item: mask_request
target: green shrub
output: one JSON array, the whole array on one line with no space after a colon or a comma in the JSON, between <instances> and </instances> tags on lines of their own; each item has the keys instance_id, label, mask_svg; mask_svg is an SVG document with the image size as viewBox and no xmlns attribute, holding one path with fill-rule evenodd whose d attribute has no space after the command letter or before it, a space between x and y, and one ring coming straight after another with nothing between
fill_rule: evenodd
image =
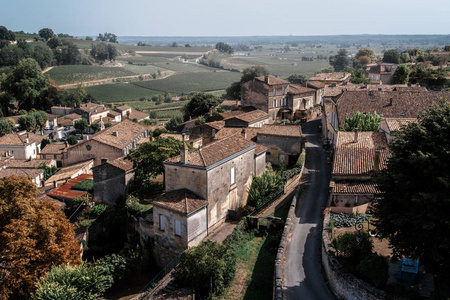
<instances>
[{"instance_id":1,"label":"green shrub","mask_svg":"<svg viewBox=\"0 0 450 300\"><path fill-rule=\"evenodd\" d=\"M208 241L201 244L200 246L188 249L182 254L180 262L175 269L174 278L184 286L194 288L197 294L201 297L212 294L217 295L221 295L230 284L234 278L236 261L235 255L225 245ZM211 289L211 282L212 284L212 292Z\"/></svg>"},{"instance_id":2,"label":"green shrub","mask_svg":"<svg viewBox=\"0 0 450 300\"><path fill-rule=\"evenodd\" d=\"M75 206L79 206L77 205L83 204L87 205L89 203L89 199L86 197L76 197L72 199L73 205Z\"/></svg>"},{"instance_id":3,"label":"green shrub","mask_svg":"<svg viewBox=\"0 0 450 300\"><path fill-rule=\"evenodd\" d=\"M89 213L91 217L95 218L101 215L108 207L108 205L102 204L97 204L91 209Z\"/></svg>"},{"instance_id":4,"label":"green shrub","mask_svg":"<svg viewBox=\"0 0 450 300\"><path fill-rule=\"evenodd\" d=\"M140 203L138 199L134 197L131 197L126 200L126 208L129 213L133 215L140 215L144 210L145 209L143 205L141 204Z\"/></svg>"},{"instance_id":5,"label":"green shrub","mask_svg":"<svg viewBox=\"0 0 450 300\"><path fill-rule=\"evenodd\" d=\"M363 223L368 222L372 215L368 214L356 214L352 213L348 214L344 213L331 213L330 219L334 221L334 226L337 228L348 227L352 227L359 223Z\"/></svg>"},{"instance_id":6,"label":"green shrub","mask_svg":"<svg viewBox=\"0 0 450 300\"><path fill-rule=\"evenodd\" d=\"M386 285L389 276L388 272L389 268L389 265L385 257L375 253L366 257L358 264L356 268L358 276L364 280L378 288L384 288Z\"/></svg>"},{"instance_id":7,"label":"green shrub","mask_svg":"<svg viewBox=\"0 0 450 300\"><path fill-rule=\"evenodd\" d=\"M83 191L92 192L93 190L93 180L91 179L86 179L78 183L71 187L72 190L79 190Z\"/></svg>"},{"instance_id":8,"label":"green shrub","mask_svg":"<svg viewBox=\"0 0 450 300\"><path fill-rule=\"evenodd\" d=\"M284 180L286 181L293 177L301 172L302 168L305 158L305 152L302 152L299 156L296 163L293 168L285 170L283 173Z\"/></svg>"},{"instance_id":9,"label":"green shrub","mask_svg":"<svg viewBox=\"0 0 450 300\"><path fill-rule=\"evenodd\" d=\"M248 199L248 205L258 208L268 201L272 199L284 189L284 178L272 170L268 170L260 177L254 177L252 184L249 190Z\"/></svg>"},{"instance_id":10,"label":"green shrub","mask_svg":"<svg viewBox=\"0 0 450 300\"><path fill-rule=\"evenodd\" d=\"M370 239L368 233L361 231L358 238L358 234L350 233L345 233L337 238L333 240L333 245L337 251L338 257L342 260L343 266L347 271L354 272L356 271L356 266L367 256L372 255L373 243Z\"/></svg>"}]
</instances>

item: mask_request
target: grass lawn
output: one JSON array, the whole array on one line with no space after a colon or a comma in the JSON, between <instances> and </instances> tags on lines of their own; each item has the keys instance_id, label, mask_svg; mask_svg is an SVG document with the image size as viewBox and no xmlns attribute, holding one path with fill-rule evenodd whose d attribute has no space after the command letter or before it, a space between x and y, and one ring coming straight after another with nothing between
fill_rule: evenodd
<instances>
[{"instance_id":1,"label":"grass lawn","mask_svg":"<svg viewBox=\"0 0 450 300\"><path fill-rule=\"evenodd\" d=\"M277 247L276 239L270 236L259 236L257 235L240 248L237 261L236 276L234 281L226 293L220 299L228 300L241 299L249 299L267 300L272 299L273 281L274 263L276 255L276 250L273 246Z\"/></svg>"}]
</instances>

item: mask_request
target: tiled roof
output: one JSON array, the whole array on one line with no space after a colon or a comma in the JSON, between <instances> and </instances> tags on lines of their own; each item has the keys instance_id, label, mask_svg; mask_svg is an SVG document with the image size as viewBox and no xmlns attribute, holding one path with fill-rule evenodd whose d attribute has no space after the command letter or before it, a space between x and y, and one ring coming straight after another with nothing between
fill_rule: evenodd
<instances>
[{"instance_id":1,"label":"tiled roof","mask_svg":"<svg viewBox=\"0 0 450 300\"><path fill-rule=\"evenodd\" d=\"M235 135L230 137L222 139L207 145L202 148L189 151L189 159L186 165L191 166L203 167L207 167L219 162L231 156L247 149L251 147L255 149L255 144L251 141L243 139L241 136ZM165 162L172 163L180 163L180 155L175 157L170 158Z\"/></svg>"},{"instance_id":2,"label":"tiled roof","mask_svg":"<svg viewBox=\"0 0 450 300\"><path fill-rule=\"evenodd\" d=\"M285 85L290 84L290 82L272 75L268 75L268 84L270 85L287 84ZM260 76L258 77L254 78L259 81L265 82L265 76Z\"/></svg>"},{"instance_id":3,"label":"tiled roof","mask_svg":"<svg viewBox=\"0 0 450 300\"><path fill-rule=\"evenodd\" d=\"M355 132L347 132L339 131L337 137L335 149L335 156L333 166L333 176L364 175L369 175L373 172L375 168L374 164L375 160L375 152L379 150L380 156L380 162L379 169L381 170L385 168L389 153L387 147L387 143L385 135L381 132L358 132L357 143L354 142L355 136Z\"/></svg>"},{"instance_id":4,"label":"tiled roof","mask_svg":"<svg viewBox=\"0 0 450 300\"><path fill-rule=\"evenodd\" d=\"M133 169L133 162L132 162L129 160L125 159L125 157L120 157L120 158L113 160L109 160L108 159L107 164L109 164L125 171L128 171Z\"/></svg>"},{"instance_id":5,"label":"tiled roof","mask_svg":"<svg viewBox=\"0 0 450 300\"><path fill-rule=\"evenodd\" d=\"M64 119L75 120L80 119L83 117L80 114L76 113L73 113L60 117L60 119Z\"/></svg>"},{"instance_id":6,"label":"tiled roof","mask_svg":"<svg viewBox=\"0 0 450 300\"><path fill-rule=\"evenodd\" d=\"M245 130L246 134L246 140L249 140L255 143L255 154L259 154L267 150L268 149L264 146L260 144L256 143L256 139L257 133L262 129L255 127L241 128L225 127L216 133L215 138L216 139L218 140L226 138L233 136L237 136L243 138L242 131Z\"/></svg>"},{"instance_id":7,"label":"tiled roof","mask_svg":"<svg viewBox=\"0 0 450 300\"><path fill-rule=\"evenodd\" d=\"M44 164L50 166L55 161L51 160L40 160L42 159L27 160L11 159L7 161L7 167L10 168L20 168L35 169L41 165Z\"/></svg>"},{"instance_id":8,"label":"tiled roof","mask_svg":"<svg viewBox=\"0 0 450 300\"><path fill-rule=\"evenodd\" d=\"M299 125L264 125L258 132L258 134L272 135L279 136L300 137L301 137L301 126Z\"/></svg>"},{"instance_id":9,"label":"tiled roof","mask_svg":"<svg viewBox=\"0 0 450 300\"><path fill-rule=\"evenodd\" d=\"M381 193L377 186L376 182L369 180L365 181L351 180L343 180L334 182L334 186L333 193L336 194L374 194Z\"/></svg>"},{"instance_id":10,"label":"tiled roof","mask_svg":"<svg viewBox=\"0 0 450 300\"><path fill-rule=\"evenodd\" d=\"M47 144L41 151L40 153L43 154L60 154L65 151L67 150L67 148L65 144Z\"/></svg>"},{"instance_id":11,"label":"tiled roof","mask_svg":"<svg viewBox=\"0 0 450 300\"><path fill-rule=\"evenodd\" d=\"M71 190L71 187L84 180L93 178L93 174L82 174L70 180L69 181L60 187L51 191L47 193L48 196L57 198L58 199L72 199L76 197L81 197L87 195L87 192L83 191L79 191Z\"/></svg>"},{"instance_id":12,"label":"tiled roof","mask_svg":"<svg viewBox=\"0 0 450 300\"><path fill-rule=\"evenodd\" d=\"M80 107L76 109L79 109L86 112L98 113L102 111L109 111L109 108L108 108L101 104L93 103L83 103L85 104L80 104Z\"/></svg>"},{"instance_id":13,"label":"tiled roof","mask_svg":"<svg viewBox=\"0 0 450 300\"><path fill-rule=\"evenodd\" d=\"M326 85L326 84L320 81L317 81L311 80L307 82L307 86L311 86L313 88L320 89L325 87Z\"/></svg>"},{"instance_id":14,"label":"tiled roof","mask_svg":"<svg viewBox=\"0 0 450 300\"><path fill-rule=\"evenodd\" d=\"M168 192L165 194L154 199L152 202L153 205L163 207L179 213L187 215L207 205L208 202L197 195L186 189L181 189L174 191Z\"/></svg>"},{"instance_id":15,"label":"tiled roof","mask_svg":"<svg viewBox=\"0 0 450 300\"><path fill-rule=\"evenodd\" d=\"M116 110L123 111L125 111L133 108L128 105L123 105L121 106L113 108Z\"/></svg>"},{"instance_id":16,"label":"tiled roof","mask_svg":"<svg viewBox=\"0 0 450 300\"><path fill-rule=\"evenodd\" d=\"M95 140L102 143L106 144L119 149L123 149L128 145L146 130L146 128L138 124L128 120L123 121L105 129L91 136L89 140ZM85 141L71 147L75 147L86 142ZM117 136L113 133L116 132Z\"/></svg>"},{"instance_id":17,"label":"tiled roof","mask_svg":"<svg viewBox=\"0 0 450 300\"><path fill-rule=\"evenodd\" d=\"M108 115L114 116L114 117L119 115L123 115L121 113L113 110L110 110L108 113Z\"/></svg>"},{"instance_id":18,"label":"tiled roof","mask_svg":"<svg viewBox=\"0 0 450 300\"><path fill-rule=\"evenodd\" d=\"M333 73L320 73L315 75L315 76L309 79L312 81L343 81L347 79L351 76L351 74L346 72L335 72Z\"/></svg>"},{"instance_id":19,"label":"tiled roof","mask_svg":"<svg viewBox=\"0 0 450 300\"><path fill-rule=\"evenodd\" d=\"M402 127L406 126L410 123L419 121L415 118L386 118L385 121L387 125L390 132L392 132L402 130Z\"/></svg>"},{"instance_id":20,"label":"tiled roof","mask_svg":"<svg viewBox=\"0 0 450 300\"><path fill-rule=\"evenodd\" d=\"M44 137L30 132L21 132L19 133L13 133L5 135L1 137L0 138L0 145L26 145L27 143L27 138L29 142L30 143L36 143L36 145L40 144L40 143Z\"/></svg>"},{"instance_id":21,"label":"tiled roof","mask_svg":"<svg viewBox=\"0 0 450 300\"><path fill-rule=\"evenodd\" d=\"M86 161L75 164L65 167L62 168L52 176L48 178L46 182L50 182L64 180L72 177L77 172L81 169L85 167L89 164L94 160L89 160L87 161Z\"/></svg>"},{"instance_id":22,"label":"tiled roof","mask_svg":"<svg viewBox=\"0 0 450 300\"><path fill-rule=\"evenodd\" d=\"M224 126L225 128L225 121L221 120L223 121L217 121L203 124L217 130L219 130L223 128Z\"/></svg>"},{"instance_id":23,"label":"tiled roof","mask_svg":"<svg viewBox=\"0 0 450 300\"><path fill-rule=\"evenodd\" d=\"M385 84L381 85L377 84L355 84L349 83L345 85L334 86L334 87L330 86L326 86L324 90L324 97L334 97L339 95L345 91L394 91L415 92L426 92L427 89L418 85L409 86L405 84L401 84L389 85Z\"/></svg>"},{"instance_id":24,"label":"tiled roof","mask_svg":"<svg viewBox=\"0 0 450 300\"><path fill-rule=\"evenodd\" d=\"M218 114L223 117L225 119L231 118L245 113L247 112L240 110L235 110L233 111L232 111L221 113Z\"/></svg>"},{"instance_id":25,"label":"tiled roof","mask_svg":"<svg viewBox=\"0 0 450 300\"><path fill-rule=\"evenodd\" d=\"M429 108L433 103L437 103L442 99L450 100L450 92L409 92L387 91L384 92L376 91L369 92L365 91L348 91L335 98L337 106L337 111L339 122L339 126L344 126L344 121L346 116L350 116L357 111L371 114L375 112L386 118L417 118L421 111Z\"/></svg>"},{"instance_id":26,"label":"tiled roof","mask_svg":"<svg viewBox=\"0 0 450 300\"><path fill-rule=\"evenodd\" d=\"M225 100L219 105L222 106L239 106L241 105L241 101L239 100Z\"/></svg>"},{"instance_id":27,"label":"tiled roof","mask_svg":"<svg viewBox=\"0 0 450 300\"><path fill-rule=\"evenodd\" d=\"M13 176L21 176L30 177L33 179L39 175L40 174L44 172L44 170L40 169L20 168L7 168L5 169L1 169L0 172L0 178L8 177Z\"/></svg>"},{"instance_id":28,"label":"tiled roof","mask_svg":"<svg viewBox=\"0 0 450 300\"><path fill-rule=\"evenodd\" d=\"M236 119L241 120L248 123L255 122L264 119L269 118L269 115L266 113L260 110L256 110L249 112L235 116Z\"/></svg>"},{"instance_id":29,"label":"tiled roof","mask_svg":"<svg viewBox=\"0 0 450 300\"><path fill-rule=\"evenodd\" d=\"M129 116L129 118L130 120L137 119L138 121L149 117L149 114L136 110L132 110Z\"/></svg>"},{"instance_id":30,"label":"tiled roof","mask_svg":"<svg viewBox=\"0 0 450 300\"><path fill-rule=\"evenodd\" d=\"M159 136L162 138L167 138L171 137L177 140L181 141L183 140L183 136L182 134L170 133L163 133ZM188 140L188 136L185 136L185 139Z\"/></svg>"},{"instance_id":31,"label":"tiled roof","mask_svg":"<svg viewBox=\"0 0 450 300\"><path fill-rule=\"evenodd\" d=\"M288 89L288 94L293 94L293 95L305 93L311 92L315 92L315 90L310 88L297 85L293 84L289 84Z\"/></svg>"}]
</instances>

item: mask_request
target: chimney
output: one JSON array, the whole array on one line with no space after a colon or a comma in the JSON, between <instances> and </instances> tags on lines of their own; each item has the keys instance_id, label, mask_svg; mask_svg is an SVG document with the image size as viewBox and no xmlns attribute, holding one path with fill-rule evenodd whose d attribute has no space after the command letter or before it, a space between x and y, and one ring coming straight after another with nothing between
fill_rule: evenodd
<instances>
[{"instance_id":1,"label":"chimney","mask_svg":"<svg viewBox=\"0 0 450 300\"><path fill-rule=\"evenodd\" d=\"M392 106L393 104L393 98L390 98L390 104L388 105Z\"/></svg>"},{"instance_id":2,"label":"chimney","mask_svg":"<svg viewBox=\"0 0 450 300\"><path fill-rule=\"evenodd\" d=\"M184 133L182 133L182 141L184 142L186 139L186 134Z\"/></svg>"},{"instance_id":3,"label":"chimney","mask_svg":"<svg viewBox=\"0 0 450 300\"><path fill-rule=\"evenodd\" d=\"M214 139L216 134L216 129L212 129L212 139Z\"/></svg>"},{"instance_id":4,"label":"chimney","mask_svg":"<svg viewBox=\"0 0 450 300\"><path fill-rule=\"evenodd\" d=\"M188 148L186 144L187 143L183 143L183 147L182 147L180 155L181 155L181 163L182 163L186 164L189 160L189 153Z\"/></svg>"},{"instance_id":5,"label":"chimney","mask_svg":"<svg viewBox=\"0 0 450 300\"><path fill-rule=\"evenodd\" d=\"M213 109L214 108L210 107L209 112L209 116L212 117L213 115Z\"/></svg>"},{"instance_id":6,"label":"chimney","mask_svg":"<svg viewBox=\"0 0 450 300\"><path fill-rule=\"evenodd\" d=\"M235 104L238 108L239 104L239 100L236 100L236 104Z\"/></svg>"},{"instance_id":7,"label":"chimney","mask_svg":"<svg viewBox=\"0 0 450 300\"><path fill-rule=\"evenodd\" d=\"M380 151L378 150L375 151L374 162L374 171L380 171Z\"/></svg>"},{"instance_id":8,"label":"chimney","mask_svg":"<svg viewBox=\"0 0 450 300\"><path fill-rule=\"evenodd\" d=\"M109 158L101 158L101 163L102 165L106 163L107 163L108 159Z\"/></svg>"},{"instance_id":9,"label":"chimney","mask_svg":"<svg viewBox=\"0 0 450 300\"><path fill-rule=\"evenodd\" d=\"M354 143L357 143L358 141L358 128L355 128L354 133Z\"/></svg>"},{"instance_id":10,"label":"chimney","mask_svg":"<svg viewBox=\"0 0 450 300\"><path fill-rule=\"evenodd\" d=\"M118 131L113 131L113 136L119 137L118 136Z\"/></svg>"},{"instance_id":11,"label":"chimney","mask_svg":"<svg viewBox=\"0 0 450 300\"><path fill-rule=\"evenodd\" d=\"M264 78L265 83L269 84L269 75L265 75Z\"/></svg>"},{"instance_id":12,"label":"chimney","mask_svg":"<svg viewBox=\"0 0 450 300\"><path fill-rule=\"evenodd\" d=\"M29 138L26 138L26 144L29 144Z\"/></svg>"},{"instance_id":13,"label":"chimney","mask_svg":"<svg viewBox=\"0 0 450 300\"><path fill-rule=\"evenodd\" d=\"M241 132L242 138L247 139L247 134L245 128L243 128L243 130Z\"/></svg>"},{"instance_id":14,"label":"chimney","mask_svg":"<svg viewBox=\"0 0 450 300\"><path fill-rule=\"evenodd\" d=\"M53 181L53 187L56 188L57 188L57 181Z\"/></svg>"}]
</instances>

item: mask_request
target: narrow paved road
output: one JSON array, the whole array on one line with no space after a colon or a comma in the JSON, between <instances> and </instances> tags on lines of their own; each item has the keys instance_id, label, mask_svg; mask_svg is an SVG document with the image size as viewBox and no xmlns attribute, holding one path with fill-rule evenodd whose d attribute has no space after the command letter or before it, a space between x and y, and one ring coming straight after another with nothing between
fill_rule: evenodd
<instances>
[{"instance_id":1,"label":"narrow paved road","mask_svg":"<svg viewBox=\"0 0 450 300\"><path fill-rule=\"evenodd\" d=\"M296 217L291 239L288 244L286 250L286 260L283 267L283 277L284 299L319 299L323 300L328 299L333 299L326 285L326 279L321 266L321 232L322 214L327 202L328 194L328 188L330 176L330 167L326 161L326 154L321 146L319 134L319 128L320 120L314 120L303 125L303 133L307 136L306 151L306 160L303 180L303 185L296 209Z\"/></svg>"}]
</instances>

